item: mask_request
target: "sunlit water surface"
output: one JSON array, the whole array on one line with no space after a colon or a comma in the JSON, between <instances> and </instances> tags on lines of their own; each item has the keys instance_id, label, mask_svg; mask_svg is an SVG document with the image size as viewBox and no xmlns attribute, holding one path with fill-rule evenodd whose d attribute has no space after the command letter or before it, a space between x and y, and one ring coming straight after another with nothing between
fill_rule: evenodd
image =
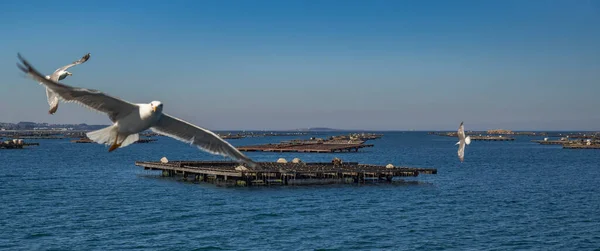
<instances>
[{"instance_id":1,"label":"sunlit water surface","mask_svg":"<svg viewBox=\"0 0 600 251\"><path fill-rule=\"evenodd\" d=\"M197 184L161 177L158 171L146 171L134 165L135 160L157 161L164 156L172 160L220 160L224 158L206 154L187 144L163 137L150 144L135 144L108 154L106 147L95 144L75 144L65 140L37 140L42 145L24 150L0 150L0 248L11 250L109 250L144 249L201 250L347 250L368 249L411 250L484 249L513 250L592 250L600 247L600 150L564 150L559 146L542 146L529 142L533 137L519 137L513 142L474 142L466 148L466 160L461 165L456 156L455 138L428 135L422 132L386 132L383 138L371 141L376 147L362 149L359 153L325 154L293 153L247 153L252 158L259 161L274 161L280 157L291 159L297 157L305 161L331 161L335 156L347 161L384 165L389 164L438 168L438 174L409 178L422 182L406 185L345 185L298 187L225 188L207 184ZM311 136L273 137L230 140L233 145L257 144Z\"/></svg>"}]
</instances>

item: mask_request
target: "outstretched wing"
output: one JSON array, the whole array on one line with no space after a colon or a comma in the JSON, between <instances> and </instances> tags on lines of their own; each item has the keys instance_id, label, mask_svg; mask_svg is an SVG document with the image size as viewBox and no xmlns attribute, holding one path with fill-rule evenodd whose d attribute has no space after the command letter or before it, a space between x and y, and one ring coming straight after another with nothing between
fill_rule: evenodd
<instances>
[{"instance_id":1,"label":"outstretched wing","mask_svg":"<svg viewBox=\"0 0 600 251\"><path fill-rule=\"evenodd\" d=\"M247 164L252 168L259 167L256 163L242 153L230 144L216 135L215 133L187 122L163 113L158 122L150 129L154 131L187 143L192 144L205 151L213 154L217 154L229 157L239 162L243 162Z\"/></svg>"},{"instance_id":2,"label":"outstretched wing","mask_svg":"<svg viewBox=\"0 0 600 251\"><path fill-rule=\"evenodd\" d=\"M462 163L464 161L464 157L465 143L464 141L460 141L459 143L458 154L459 159Z\"/></svg>"},{"instance_id":3,"label":"outstretched wing","mask_svg":"<svg viewBox=\"0 0 600 251\"><path fill-rule=\"evenodd\" d=\"M137 109L137 105L128 102L105 94L96 90L80 88L76 88L53 81L46 78L35 69L19 54L18 56L22 64L17 64L18 67L36 81L43 84L57 95L63 100L67 102L74 102L94 110L104 113L106 113L113 122Z\"/></svg>"},{"instance_id":4,"label":"outstretched wing","mask_svg":"<svg viewBox=\"0 0 600 251\"><path fill-rule=\"evenodd\" d=\"M457 134L460 141L463 141L465 139L464 126L462 121L458 129Z\"/></svg>"},{"instance_id":5,"label":"outstretched wing","mask_svg":"<svg viewBox=\"0 0 600 251\"><path fill-rule=\"evenodd\" d=\"M59 75L61 72L66 70L76 65L81 64L87 61L90 57L90 53L88 53L85 55L80 59L72 63L59 68L51 75L50 74L50 79L54 81L58 81Z\"/></svg>"},{"instance_id":6,"label":"outstretched wing","mask_svg":"<svg viewBox=\"0 0 600 251\"><path fill-rule=\"evenodd\" d=\"M47 100L50 107L49 112L50 114L54 114L56 111L58 106L59 100L58 95L57 95L47 87L46 86L46 90Z\"/></svg>"}]
</instances>

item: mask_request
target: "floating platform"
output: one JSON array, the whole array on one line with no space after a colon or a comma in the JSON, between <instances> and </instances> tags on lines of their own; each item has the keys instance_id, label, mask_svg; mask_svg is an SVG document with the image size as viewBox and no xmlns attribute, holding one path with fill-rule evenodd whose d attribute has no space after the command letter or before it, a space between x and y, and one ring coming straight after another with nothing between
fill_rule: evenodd
<instances>
[{"instance_id":1,"label":"floating platform","mask_svg":"<svg viewBox=\"0 0 600 251\"><path fill-rule=\"evenodd\" d=\"M570 142L571 141L559 140L533 140L530 142L538 143L542 145L558 145L569 144Z\"/></svg>"},{"instance_id":2,"label":"floating platform","mask_svg":"<svg viewBox=\"0 0 600 251\"><path fill-rule=\"evenodd\" d=\"M71 140L72 143L93 143L95 142L88 138L81 138L76 140Z\"/></svg>"},{"instance_id":3,"label":"floating platform","mask_svg":"<svg viewBox=\"0 0 600 251\"><path fill-rule=\"evenodd\" d=\"M0 149L23 149L24 147L31 146L39 146L39 143L25 143L21 140L20 140L16 143L13 141L0 142Z\"/></svg>"},{"instance_id":4,"label":"floating platform","mask_svg":"<svg viewBox=\"0 0 600 251\"><path fill-rule=\"evenodd\" d=\"M366 133L354 133L347 135L342 135L332 136L328 139L331 140L343 140L341 141L348 140L365 141L369 140L373 140L381 138L384 134Z\"/></svg>"},{"instance_id":5,"label":"floating platform","mask_svg":"<svg viewBox=\"0 0 600 251\"><path fill-rule=\"evenodd\" d=\"M396 167L361 164L354 162L341 163L334 160L330 163L326 162L308 163L295 163L259 162L260 168L251 170L236 162L218 161L185 161L151 162L138 161L134 164L148 170L161 170L163 176L171 176L180 175L185 180L199 181L234 186L281 185L304 185L327 184L380 182L392 182L394 177L414 177L420 174L437 174L437 169L427 168Z\"/></svg>"},{"instance_id":6,"label":"floating platform","mask_svg":"<svg viewBox=\"0 0 600 251\"><path fill-rule=\"evenodd\" d=\"M223 139L239 139L244 138L265 137L287 136L295 136L306 135L309 133L303 132L268 132L264 133L258 132L229 132L225 131L225 132L222 131L216 134Z\"/></svg>"},{"instance_id":7,"label":"floating platform","mask_svg":"<svg viewBox=\"0 0 600 251\"><path fill-rule=\"evenodd\" d=\"M501 136L491 135L487 135L477 134L473 132L465 132L465 135L470 137L472 141L513 141L516 139L512 137ZM440 133L432 132L428 134L434 135L452 137L458 137L456 132L452 132Z\"/></svg>"},{"instance_id":8,"label":"floating platform","mask_svg":"<svg viewBox=\"0 0 600 251\"><path fill-rule=\"evenodd\" d=\"M241 135L220 135L218 134L219 137L223 139L240 139L245 137Z\"/></svg>"},{"instance_id":9,"label":"floating platform","mask_svg":"<svg viewBox=\"0 0 600 251\"><path fill-rule=\"evenodd\" d=\"M85 138L81 138L76 140L71 140L72 143L93 143L95 142L86 137ZM148 143L153 142L158 140L156 139L140 139L134 143Z\"/></svg>"},{"instance_id":10,"label":"floating platform","mask_svg":"<svg viewBox=\"0 0 600 251\"><path fill-rule=\"evenodd\" d=\"M148 143L152 142L157 141L157 139L147 138L145 139L140 139L134 143Z\"/></svg>"},{"instance_id":11,"label":"floating platform","mask_svg":"<svg viewBox=\"0 0 600 251\"><path fill-rule=\"evenodd\" d=\"M252 152L256 151L269 152L292 152L315 153L323 153L346 152L358 152L359 149L367 147L373 147L373 144L339 144L317 143L298 143L296 144L271 144L261 145L245 146L237 147L237 149L241 151Z\"/></svg>"},{"instance_id":12,"label":"floating platform","mask_svg":"<svg viewBox=\"0 0 600 251\"><path fill-rule=\"evenodd\" d=\"M11 137L14 139L63 139L66 137L62 136L58 136L60 135L54 136L25 136L15 135Z\"/></svg>"},{"instance_id":13,"label":"floating platform","mask_svg":"<svg viewBox=\"0 0 600 251\"><path fill-rule=\"evenodd\" d=\"M491 136L470 136L472 141L514 141L515 139L516 138L509 137Z\"/></svg>"},{"instance_id":14,"label":"floating platform","mask_svg":"<svg viewBox=\"0 0 600 251\"><path fill-rule=\"evenodd\" d=\"M563 149L600 149L600 144L587 145L575 144L565 144L564 146L563 144Z\"/></svg>"},{"instance_id":15,"label":"floating platform","mask_svg":"<svg viewBox=\"0 0 600 251\"><path fill-rule=\"evenodd\" d=\"M586 146L586 141L582 139L576 140L566 140L562 139L564 140L532 140L532 142L538 143L542 145L561 145L566 146L564 145ZM591 145L598 145L595 143Z\"/></svg>"}]
</instances>

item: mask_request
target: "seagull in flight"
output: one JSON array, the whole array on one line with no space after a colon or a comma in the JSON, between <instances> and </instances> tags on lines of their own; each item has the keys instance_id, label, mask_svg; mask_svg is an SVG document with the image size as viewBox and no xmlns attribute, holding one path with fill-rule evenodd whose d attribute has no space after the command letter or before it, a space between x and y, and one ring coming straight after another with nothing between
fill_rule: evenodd
<instances>
[{"instance_id":1,"label":"seagull in flight","mask_svg":"<svg viewBox=\"0 0 600 251\"><path fill-rule=\"evenodd\" d=\"M471 143L471 139L470 136L465 137L464 126L462 121L458 129L457 134L459 141L455 144L458 145L459 145L458 152L458 156L461 163L464 162L464 154L465 146L470 144Z\"/></svg>"},{"instance_id":2,"label":"seagull in flight","mask_svg":"<svg viewBox=\"0 0 600 251\"><path fill-rule=\"evenodd\" d=\"M59 68L55 72L48 76L46 78L51 80L57 82L64 79L68 76L72 76L73 74L66 70L76 65L81 64L87 61L91 57L89 52L80 59L72 63ZM50 107L49 114L53 114L57 111L59 103L59 99L57 95L53 91L46 87L47 100ZM44 84L41 81L40 84Z\"/></svg>"},{"instance_id":3,"label":"seagull in flight","mask_svg":"<svg viewBox=\"0 0 600 251\"><path fill-rule=\"evenodd\" d=\"M159 101L155 101L145 104L134 104L108 95L96 90L72 87L47 78L41 74L18 53L20 63L16 65L34 80L43 84L55 93L65 102L74 102L93 110L107 114L113 125L99 130L87 133L88 138L98 143L110 145L109 152L136 142L139 138L139 133L149 129L156 132L196 146L202 150L214 154L218 154L231 158L252 168L258 167L258 164L253 161L230 144L219 137L215 133L164 113L163 112L163 104Z\"/></svg>"}]
</instances>

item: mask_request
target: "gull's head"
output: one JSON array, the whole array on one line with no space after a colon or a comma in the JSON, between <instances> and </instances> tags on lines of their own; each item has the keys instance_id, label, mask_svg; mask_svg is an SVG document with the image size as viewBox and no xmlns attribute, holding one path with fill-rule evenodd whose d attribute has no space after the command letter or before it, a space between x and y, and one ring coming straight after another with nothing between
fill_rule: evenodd
<instances>
[{"instance_id":1,"label":"gull's head","mask_svg":"<svg viewBox=\"0 0 600 251\"><path fill-rule=\"evenodd\" d=\"M158 112L162 112L163 104L159 101L152 101L150 104L151 108L154 113Z\"/></svg>"},{"instance_id":2,"label":"gull's head","mask_svg":"<svg viewBox=\"0 0 600 251\"><path fill-rule=\"evenodd\" d=\"M71 76L73 75L72 73L67 71L63 71L59 76L58 80L62 80L66 78L67 76Z\"/></svg>"}]
</instances>

